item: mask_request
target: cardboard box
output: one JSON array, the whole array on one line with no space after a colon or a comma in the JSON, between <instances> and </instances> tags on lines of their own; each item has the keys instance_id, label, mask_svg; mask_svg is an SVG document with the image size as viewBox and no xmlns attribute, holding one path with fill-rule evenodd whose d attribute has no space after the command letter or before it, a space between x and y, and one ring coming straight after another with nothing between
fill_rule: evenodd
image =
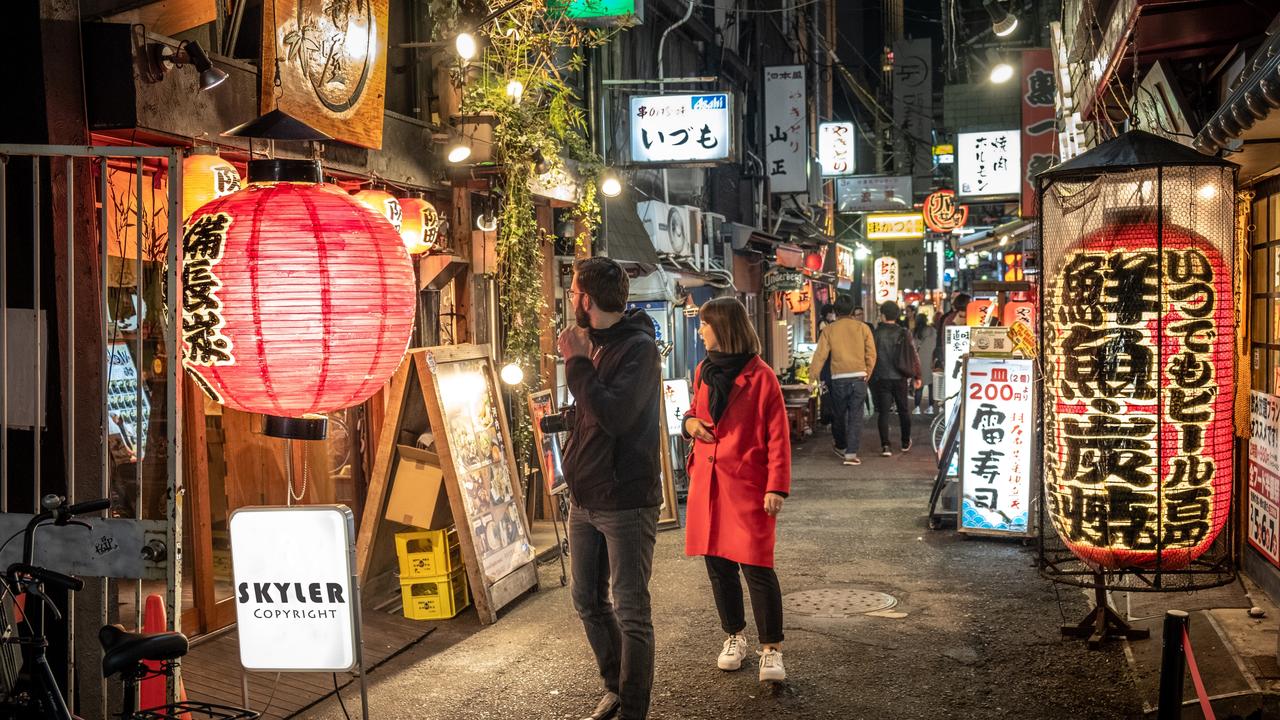
<instances>
[{"instance_id":1,"label":"cardboard box","mask_svg":"<svg viewBox=\"0 0 1280 720\"><path fill-rule=\"evenodd\" d=\"M397 445L398 459L385 515L386 519L406 525L428 530L447 528L454 523L445 486L438 456L432 453L409 446Z\"/></svg>"}]
</instances>

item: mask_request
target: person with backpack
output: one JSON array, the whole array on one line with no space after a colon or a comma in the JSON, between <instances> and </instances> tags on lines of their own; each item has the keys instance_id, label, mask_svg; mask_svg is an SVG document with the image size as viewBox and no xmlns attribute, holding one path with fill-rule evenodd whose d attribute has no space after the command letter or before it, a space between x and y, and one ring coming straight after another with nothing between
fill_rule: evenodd
<instances>
[{"instance_id":1,"label":"person with backpack","mask_svg":"<svg viewBox=\"0 0 1280 720\"><path fill-rule=\"evenodd\" d=\"M903 454L911 450L911 417L908 396L908 386L921 387L920 361L909 331L897 324L902 312L896 302L888 301L880 306L881 323L874 331L876 354L880 361L876 363L869 385L878 417L878 427L882 449L881 456L892 457L889 439L889 413L892 405L896 406L901 430L901 447Z\"/></svg>"}]
</instances>

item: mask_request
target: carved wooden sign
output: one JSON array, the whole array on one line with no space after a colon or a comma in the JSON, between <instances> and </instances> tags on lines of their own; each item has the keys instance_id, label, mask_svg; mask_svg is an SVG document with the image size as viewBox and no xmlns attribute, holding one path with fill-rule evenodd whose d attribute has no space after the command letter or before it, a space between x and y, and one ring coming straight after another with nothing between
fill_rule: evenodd
<instances>
[{"instance_id":1,"label":"carved wooden sign","mask_svg":"<svg viewBox=\"0 0 1280 720\"><path fill-rule=\"evenodd\" d=\"M338 140L369 148L380 148L385 101L388 0L276 0L264 4L260 105L262 113L278 108Z\"/></svg>"}]
</instances>

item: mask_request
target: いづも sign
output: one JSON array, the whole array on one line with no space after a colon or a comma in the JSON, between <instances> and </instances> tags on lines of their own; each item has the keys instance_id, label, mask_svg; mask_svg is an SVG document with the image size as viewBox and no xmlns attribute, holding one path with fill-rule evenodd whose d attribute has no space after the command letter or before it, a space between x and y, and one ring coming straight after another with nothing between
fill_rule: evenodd
<instances>
[{"instance_id":1,"label":"\u3044\u3065\u3082 sign","mask_svg":"<svg viewBox=\"0 0 1280 720\"><path fill-rule=\"evenodd\" d=\"M631 161L637 163L714 163L729 160L734 149L732 96L727 93L698 94L632 97L629 104Z\"/></svg>"}]
</instances>

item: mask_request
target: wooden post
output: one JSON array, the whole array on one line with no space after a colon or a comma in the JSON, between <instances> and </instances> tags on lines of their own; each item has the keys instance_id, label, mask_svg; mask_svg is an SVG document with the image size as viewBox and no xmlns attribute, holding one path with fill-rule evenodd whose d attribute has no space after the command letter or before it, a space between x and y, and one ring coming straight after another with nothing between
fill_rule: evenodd
<instances>
[{"instance_id":1,"label":"wooden post","mask_svg":"<svg viewBox=\"0 0 1280 720\"><path fill-rule=\"evenodd\" d=\"M473 220L471 211L470 190L467 186L455 184L453 188L453 202L450 227L451 239L455 253L464 260L472 261L471 234ZM468 270L457 275L454 280L454 313L463 315L461 322L455 321L454 344L470 343L475 336L475 323L484 319L472 317L473 302L472 297L474 271Z\"/></svg>"}]
</instances>

